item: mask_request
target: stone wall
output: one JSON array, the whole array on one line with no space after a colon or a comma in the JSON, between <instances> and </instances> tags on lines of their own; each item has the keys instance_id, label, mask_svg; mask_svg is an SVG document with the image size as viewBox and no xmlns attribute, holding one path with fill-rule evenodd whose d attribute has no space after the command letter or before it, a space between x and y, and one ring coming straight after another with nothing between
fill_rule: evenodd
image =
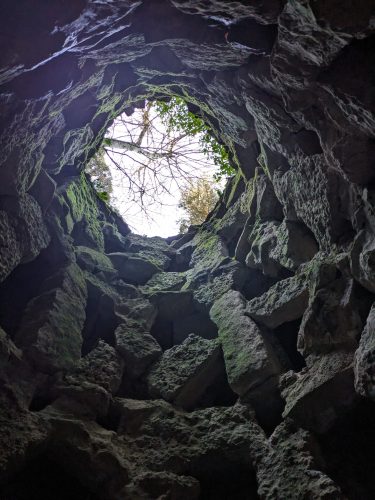
<instances>
[{"instance_id":1,"label":"stone wall","mask_svg":"<svg viewBox=\"0 0 375 500\"><path fill-rule=\"evenodd\" d=\"M0 112L0 496L5 500L89 499L93 500L148 499L372 499L375 495L373 444L375 381L374 301L375 297L375 85L375 7L372 0L250 0L246 1L194 0L52 0L48 2L4 2L1 21ZM236 171L214 211L201 227L192 227L187 234L167 239L142 237L131 233L126 223L99 198L81 170L100 144L106 130L116 116L142 106L144 100L172 95L184 95L192 111L203 117L227 148Z\"/></svg>"}]
</instances>

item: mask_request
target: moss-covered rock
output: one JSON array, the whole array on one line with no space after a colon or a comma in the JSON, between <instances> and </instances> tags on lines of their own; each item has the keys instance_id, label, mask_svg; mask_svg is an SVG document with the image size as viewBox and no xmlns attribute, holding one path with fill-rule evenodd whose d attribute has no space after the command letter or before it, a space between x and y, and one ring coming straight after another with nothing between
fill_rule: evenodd
<instances>
[{"instance_id":1,"label":"moss-covered rock","mask_svg":"<svg viewBox=\"0 0 375 500\"><path fill-rule=\"evenodd\" d=\"M270 328L275 328L283 323L292 321L301 317L308 306L309 294L308 286L305 275L299 275L279 281L274 285L264 294L249 301L246 307L246 314L255 320Z\"/></svg>"},{"instance_id":2,"label":"moss-covered rock","mask_svg":"<svg viewBox=\"0 0 375 500\"><path fill-rule=\"evenodd\" d=\"M73 264L63 269L44 282L41 294L29 302L15 339L17 345L23 349L26 356L46 372L52 372L70 368L80 359L82 342L81 332L84 324L87 293L86 285L83 274L77 265Z\"/></svg>"},{"instance_id":3,"label":"moss-covered rock","mask_svg":"<svg viewBox=\"0 0 375 500\"><path fill-rule=\"evenodd\" d=\"M153 276L142 289L142 292L147 295L151 295L160 291L177 291L181 289L185 283L186 279L186 274L183 272L161 272L163 273L158 273Z\"/></svg>"},{"instance_id":4,"label":"moss-covered rock","mask_svg":"<svg viewBox=\"0 0 375 500\"><path fill-rule=\"evenodd\" d=\"M117 252L108 254L108 256L113 266L117 270L118 276L128 283L138 285L144 285L155 274L163 270L155 263L155 259L146 257L134 256L134 254Z\"/></svg>"},{"instance_id":5,"label":"moss-covered rock","mask_svg":"<svg viewBox=\"0 0 375 500\"><path fill-rule=\"evenodd\" d=\"M72 220L74 225L72 228L72 233L78 245L92 246L100 251L104 251L104 241L100 213L98 205L97 196L93 187L83 172L78 178L74 179L62 188L57 191L63 195L63 197L70 211L66 215L67 220ZM68 222L68 227L73 225Z\"/></svg>"},{"instance_id":6,"label":"moss-covered rock","mask_svg":"<svg viewBox=\"0 0 375 500\"><path fill-rule=\"evenodd\" d=\"M210 317L217 324L219 339L222 346L228 380L233 391L242 396L272 377L276 376L280 371L280 365L276 355L266 337L254 321L246 315L246 301L240 293L235 291L229 291L216 301L210 311ZM278 384L275 379L274 385Z\"/></svg>"}]
</instances>

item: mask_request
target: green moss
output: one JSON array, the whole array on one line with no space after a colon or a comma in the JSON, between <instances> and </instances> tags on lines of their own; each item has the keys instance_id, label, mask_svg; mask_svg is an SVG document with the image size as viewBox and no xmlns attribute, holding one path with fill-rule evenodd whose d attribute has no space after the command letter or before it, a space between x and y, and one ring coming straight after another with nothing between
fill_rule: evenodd
<instances>
[{"instance_id":1,"label":"green moss","mask_svg":"<svg viewBox=\"0 0 375 500\"><path fill-rule=\"evenodd\" d=\"M152 277L142 289L143 293L148 294L146 295L156 293L162 291L177 291L181 289L184 284L186 280L186 272L163 272L157 274Z\"/></svg>"},{"instance_id":2,"label":"green moss","mask_svg":"<svg viewBox=\"0 0 375 500\"><path fill-rule=\"evenodd\" d=\"M247 183L245 193L243 197L242 196L241 207L241 211L244 213L248 213L252 215L256 215L255 214L251 214L251 209L256 192L257 188L257 184L259 176L259 170L260 169L256 168L255 171L253 178L250 179Z\"/></svg>"},{"instance_id":3,"label":"green moss","mask_svg":"<svg viewBox=\"0 0 375 500\"><path fill-rule=\"evenodd\" d=\"M230 206L238 188L239 184L244 177L243 176L242 171L238 170L235 175L232 182L232 188L230 192L226 201L226 206L228 207Z\"/></svg>"},{"instance_id":4,"label":"green moss","mask_svg":"<svg viewBox=\"0 0 375 500\"><path fill-rule=\"evenodd\" d=\"M94 269L108 271L114 271L114 268L110 259L102 252L97 251L91 248L82 246L76 247L76 252L78 260L85 263L88 269Z\"/></svg>"},{"instance_id":5,"label":"green moss","mask_svg":"<svg viewBox=\"0 0 375 500\"><path fill-rule=\"evenodd\" d=\"M98 249L104 251L104 239L99 218L99 211L97 203L97 196L95 190L90 184L85 174L83 172L78 180L70 183L66 189L65 198L69 207L71 217L75 223L83 223L80 228L85 234L88 239L93 242Z\"/></svg>"}]
</instances>

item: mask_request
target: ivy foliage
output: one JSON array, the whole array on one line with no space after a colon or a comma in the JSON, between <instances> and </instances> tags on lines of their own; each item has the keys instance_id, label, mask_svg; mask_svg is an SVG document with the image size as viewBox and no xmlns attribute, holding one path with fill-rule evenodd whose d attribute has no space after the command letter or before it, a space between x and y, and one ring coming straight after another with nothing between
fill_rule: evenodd
<instances>
[{"instance_id":1,"label":"ivy foliage","mask_svg":"<svg viewBox=\"0 0 375 500\"><path fill-rule=\"evenodd\" d=\"M217 141L211 129L200 117L189 111L187 104L183 98L174 96L168 101L155 101L154 105L162 121L168 132L176 131L191 137L198 136L202 153L216 166L218 170L214 175L214 180L218 182L224 177L232 175L236 172L229 162L228 153L224 146Z\"/></svg>"},{"instance_id":2,"label":"ivy foliage","mask_svg":"<svg viewBox=\"0 0 375 500\"><path fill-rule=\"evenodd\" d=\"M112 182L112 178L110 170L105 160L105 152L103 148L100 148L87 164L85 170L89 175L92 183L96 191L99 198L107 203L109 203L111 199L111 195L113 190Z\"/></svg>"}]
</instances>

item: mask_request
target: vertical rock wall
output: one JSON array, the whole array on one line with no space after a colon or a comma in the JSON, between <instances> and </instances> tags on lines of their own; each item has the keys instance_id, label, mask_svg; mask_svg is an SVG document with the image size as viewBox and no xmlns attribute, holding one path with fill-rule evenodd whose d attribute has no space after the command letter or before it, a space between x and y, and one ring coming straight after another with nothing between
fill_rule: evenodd
<instances>
[{"instance_id":1,"label":"vertical rock wall","mask_svg":"<svg viewBox=\"0 0 375 500\"><path fill-rule=\"evenodd\" d=\"M99 500L140 499L373 499L375 494L373 443L375 347L374 334L375 264L374 211L375 94L374 90L375 6L372 0L332 2L324 0L204 1L192 0L52 1L43 6L40 2L4 2L1 24L0 111L0 496L11 500L83 499ZM186 235L167 239L142 237L131 233L125 222L99 199L81 169L98 147L113 117L141 106L144 98L184 95L192 111L201 115L227 147L237 171L212 214L201 227L191 228Z\"/></svg>"}]
</instances>

